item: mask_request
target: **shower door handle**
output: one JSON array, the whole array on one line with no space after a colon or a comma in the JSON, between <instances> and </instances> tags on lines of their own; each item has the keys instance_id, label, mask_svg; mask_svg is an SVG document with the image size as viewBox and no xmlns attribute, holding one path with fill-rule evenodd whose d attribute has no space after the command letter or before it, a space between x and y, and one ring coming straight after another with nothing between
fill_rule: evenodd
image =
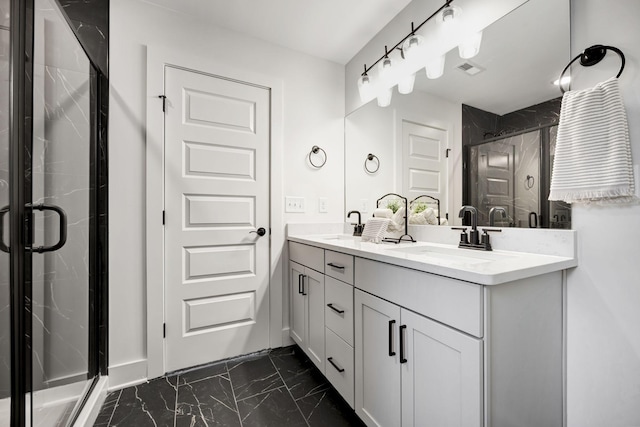
<instances>
[{"instance_id":1,"label":"shower door handle","mask_svg":"<svg viewBox=\"0 0 640 427\"><path fill-rule=\"evenodd\" d=\"M4 218L5 214L9 212L9 207L8 205L3 207L0 210L0 250L4 252L9 253L9 249L10 249L4 242Z\"/></svg>"},{"instance_id":2,"label":"shower door handle","mask_svg":"<svg viewBox=\"0 0 640 427\"><path fill-rule=\"evenodd\" d=\"M67 238L67 216L65 212L61 207L53 205L39 204L31 205L33 204L27 204L26 206L36 210L45 211L52 211L57 213L59 217L59 241L54 245L50 246L28 247L26 249L31 252L40 253L52 252L61 248L65 245Z\"/></svg>"}]
</instances>

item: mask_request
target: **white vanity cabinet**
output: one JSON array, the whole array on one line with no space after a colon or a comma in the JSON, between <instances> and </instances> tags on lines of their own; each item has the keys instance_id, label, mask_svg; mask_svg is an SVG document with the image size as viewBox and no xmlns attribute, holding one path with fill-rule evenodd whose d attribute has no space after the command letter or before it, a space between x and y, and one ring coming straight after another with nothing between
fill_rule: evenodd
<instances>
[{"instance_id":1,"label":"white vanity cabinet","mask_svg":"<svg viewBox=\"0 0 640 427\"><path fill-rule=\"evenodd\" d=\"M482 367L481 341L402 308L397 305L356 289L355 293L356 331L356 412L368 426L464 426L475 427L481 425Z\"/></svg>"},{"instance_id":2,"label":"white vanity cabinet","mask_svg":"<svg viewBox=\"0 0 640 427\"><path fill-rule=\"evenodd\" d=\"M325 331L324 318L325 310L324 295L325 279L324 274L318 271L324 264L324 250L291 242L290 247L289 277L291 306L290 321L290 336L305 352L321 372L325 373Z\"/></svg>"}]
</instances>

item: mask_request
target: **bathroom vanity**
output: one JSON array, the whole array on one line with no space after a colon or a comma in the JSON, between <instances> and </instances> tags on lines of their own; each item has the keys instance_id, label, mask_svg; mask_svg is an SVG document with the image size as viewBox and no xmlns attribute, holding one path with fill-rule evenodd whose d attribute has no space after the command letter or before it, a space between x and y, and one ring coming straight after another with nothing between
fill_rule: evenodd
<instances>
[{"instance_id":1,"label":"bathroom vanity","mask_svg":"<svg viewBox=\"0 0 640 427\"><path fill-rule=\"evenodd\" d=\"M563 419L563 270L577 265L577 258L506 251L484 252L458 248L454 245L421 243L383 244L363 243L351 235L289 235L290 335L368 426L562 426Z\"/></svg>"}]
</instances>

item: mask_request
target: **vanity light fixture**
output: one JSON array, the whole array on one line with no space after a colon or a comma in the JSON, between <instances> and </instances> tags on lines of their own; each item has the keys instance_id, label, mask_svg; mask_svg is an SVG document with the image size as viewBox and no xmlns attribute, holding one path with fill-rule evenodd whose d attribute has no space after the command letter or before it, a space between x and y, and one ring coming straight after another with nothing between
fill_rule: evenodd
<instances>
[{"instance_id":1,"label":"vanity light fixture","mask_svg":"<svg viewBox=\"0 0 640 427\"><path fill-rule=\"evenodd\" d=\"M398 87L399 94L407 94L413 91L416 71L424 67L428 78L433 80L440 77L444 74L445 54L437 52L429 52L425 37L415 33L434 17L452 37L460 36L463 24L458 21L462 12L461 8L450 4L455 0L446 0L444 4L420 24L416 27L411 22L411 32L390 49L385 45L385 53L369 67L364 66L364 70L358 81L358 89L362 102L367 102L376 97L378 105L383 107L390 105L394 85ZM474 57L479 51L482 38L482 30L461 41L458 47L460 56L465 59ZM378 75L374 76L368 74L376 66ZM397 50L401 51L401 55L391 56Z\"/></svg>"}]
</instances>

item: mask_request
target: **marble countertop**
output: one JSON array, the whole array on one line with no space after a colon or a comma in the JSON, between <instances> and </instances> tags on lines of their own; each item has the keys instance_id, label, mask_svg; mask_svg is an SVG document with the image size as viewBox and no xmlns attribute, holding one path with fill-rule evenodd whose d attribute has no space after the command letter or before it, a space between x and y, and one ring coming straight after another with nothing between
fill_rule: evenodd
<instances>
[{"instance_id":1,"label":"marble countertop","mask_svg":"<svg viewBox=\"0 0 640 427\"><path fill-rule=\"evenodd\" d=\"M460 249L455 245L422 242L412 243L379 243L362 242L359 238L344 234L310 235L294 235L288 235L288 240L390 264L484 285L496 285L578 266L577 258L501 250L483 251L468 249Z\"/></svg>"}]
</instances>

